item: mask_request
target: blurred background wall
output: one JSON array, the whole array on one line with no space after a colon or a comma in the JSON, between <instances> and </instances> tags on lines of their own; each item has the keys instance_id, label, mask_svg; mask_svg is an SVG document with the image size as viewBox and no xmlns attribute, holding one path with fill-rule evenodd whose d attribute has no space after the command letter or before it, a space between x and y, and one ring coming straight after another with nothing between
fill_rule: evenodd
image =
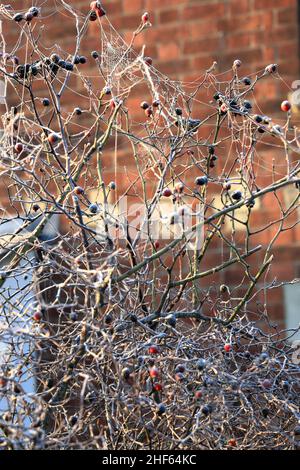
<instances>
[{"instance_id":1,"label":"blurred background wall","mask_svg":"<svg viewBox=\"0 0 300 470\"><path fill-rule=\"evenodd\" d=\"M145 10L149 12L153 26L136 39L137 50L146 43L146 55L151 56L155 67L173 79L188 82L195 80L216 61L217 63L216 73L222 73L230 70L234 59L240 59L242 63L241 73L254 79L256 71L263 70L270 62L279 64L279 76L274 78L261 81L253 99L254 111L263 114L271 114L279 124L285 122L280 107L280 102L295 93L295 81L300 79L299 44L299 6L300 2L295 0L111 0L103 2L109 20L126 41L130 41L133 31L139 23L141 15ZM262 292L253 308L264 314L266 301L269 305L267 312L278 326L296 326L299 322L300 285L295 283L288 286L270 290L268 294ZM300 229L297 224L300 214L296 213L292 223L297 223L292 230L283 232L276 243L275 260L269 277L270 283L275 279L279 282L287 281L300 277ZM74 51L74 22L63 13L58 1L49 0L45 2L37 0L37 6L43 5L43 16L47 18L45 33L43 39L45 46L60 43L65 50ZM95 62L90 59L90 52L100 47L99 25L91 22L81 53L87 54L89 74L96 75ZM235 289L236 296L244 286L236 287L241 272L232 269L206 280L204 286L226 284ZM276 216L271 199L267 195L256 210L257 227ZM262 151L261 178L270 178L270 167L274 154L274 149L265 147ZM210 250L208 263L219 264L220 255L224 255L224 247L216 245ZM3 25L6 35L8 49L12 47L16 38L14 27ZM23 10L35 4L33 1L16 1L12 2L15 10ZM89 9L89 1L72 0L72 5L87 13ZM273 233L271 228L267 235L257 235L257 242L264 244ZM288 188L284 195L287 201L295 195L296 188ZM81 82L74 77L71 85L80 92ZM294 118L299 124L299 115L297 105L294 109ZM260 254L250 260L258 265L261 261ZM74 98L70 98L70 102L64 102L64 106L74 106ZM203 91L203 102L213 99ZM203 112L199 106L199 116Z\"/></svg>"}]
</instances>

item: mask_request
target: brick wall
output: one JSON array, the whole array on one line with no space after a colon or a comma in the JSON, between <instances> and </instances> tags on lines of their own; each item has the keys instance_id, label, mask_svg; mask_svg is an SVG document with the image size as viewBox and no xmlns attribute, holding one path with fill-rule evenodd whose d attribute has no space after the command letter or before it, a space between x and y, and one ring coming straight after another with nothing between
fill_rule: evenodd
<instances>
[{"instance_id":1,"label":"brick wall","mask_svg":"<svg viewBox=\"0 0 300 470\"><path fill-rule=\"evenodd\" d=\"M269 79L261 82L255 95L261 111L276 116L280 122L279 104L285 99L293 81L300 78L298 2L294 0L229 0L225 1L209 0L118 0L103 2L111 22L127 41L138 24L141 14L146 10L150 12L153 27L138 37L137 48L147 43L146 54L153 58L155 66L162 72L178 80L191 81L195 79L216 60L219 72L229 70L234 59L238 58L242 60L242 74L248 75L264 68L268 63L279 63L281 79ZM288 280L300 274L297 259L299 252L299 231L297 227L291 231L283 233L276 244L275 263L272 269L272 276L276 276L281 280ZM49 0L43 8L44 15L48 15L49 27L44 39L46 45L63 38L63 49L73 51L73 43L70 39L74 31L74 24L64 16L56 16L53 22L51 14L56 2ZM283 322L283 299L281 289L276 289L269 298L269 311L274 319ZM256 220L257 226L277 216L271 198L267 196L257 211ZM84 45L84 52L99 48L99 33L97 25L91 23ZM233 286L237 280L237 272L233 269L207 280L216 284L225 282ZM212 265L220 259L220 247L216 245L210 255L210 261ZM33 1L14 1L14 9L30 7ZM269 162L278 156L266 148L264 152L264 161ZM77 0L76 4L81 11L88 11L89 1ZM267 181L270 175L262 170L261 179ZM8 44L14 37L14 31L8 31ZM265 243L268 239L257 236L257 243ZM94 63L89 60L88 66L92 74ZM72 86L82 86L74 79ZM257 263L261 263L261 257L257 255ZM125 156L120 154L120 162ZM265 299L261 296L260 300L264 303ZM267 236L273 233L271 228Z\"/></svg>"}]
</instances>

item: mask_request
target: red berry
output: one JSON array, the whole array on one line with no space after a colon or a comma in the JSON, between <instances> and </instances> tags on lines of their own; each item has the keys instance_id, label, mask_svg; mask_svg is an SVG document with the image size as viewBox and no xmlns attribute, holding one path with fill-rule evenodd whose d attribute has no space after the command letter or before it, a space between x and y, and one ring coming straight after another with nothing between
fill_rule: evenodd
<instances>
[{"instance_id":1,"label":"red berry","mask_svg":"<svg viewBox=\"0 0 300 470\"><path fill-rule=\"evenodd\" d=\"M160 101L158 100L154 100L152 104L153 107L156 108L160 106Z\"/></svg>"},{"instance_id":2,"label":"red berry","mask_svg":"<svg viewBox=\"0 0 300 470\"><path fill-rule=\"evenodd\" d=\"M42 319L42 316L40 312L36 312L33 316L33 319L38 322Z\"/></svg>"},{"instance_id":3,"label":"red berry","mask_svg":"<svg viewBox=\"0 0 300 470\"><path fill-rule=\"evenodd\" d=\"M226 343L224 346L224 351L226 352L230 352L232 348L231 345L232 344Z\"/></svg>"},{"instance_id":4,"label":"red berry","mask_svg":"<svg viewBox=\"0 0 300 470\"><path fill-rule=\"evenodd\" d=\"M198 399L202 398L203 395L201 391L199 390L198 389L195 393L195 398Z\"/></svg>"},{"instance_id":5,"label":"red berry","mask_svg":"<svg viewBox=\"0 0 300 470\"><path fill-rule=\"evenodd\" d=\"M155 249L158 250L160 246L160 245L159 241L155 241L154 246Z\"/></svg>"},{"instance_id":6,"label":"red berry","mask_svg":"<svg viewBox=\"0 0 300 470\"><path fill-rule=\"evenodd\" d=\"M81 195L84 194L84 189L80 186L76 186L74 189L74 193L77 195Z\"/></svg>"},{"instance_id":7,"label":"red berry","mask_svg":"<svg viewBox=\"0 0 300 470\"><path fill-rule=\"evenodd\" d=\"M5 378L1 377L0 378L0 388L4 388L5 387L7 383Z\"/></svg>"},{"instance_id":8,"label":"red berry","mask_svg":"<svg viewBox=\"0 0 300 470\"><path fill-rule=\"evenodd\" d=\"M15 145L15 149L18 154L19 154L23 151L23 147L24 148L22 143L18 143Z\"/></svg>"},{"instance_id":9,"label":"red berry","mask_svg":"<svg viewBox=\"0 0 300 470\"><path fill-rule=\"evenodd\" d=\"M229 438L228 445L232 447L236 447L237 445L236 439L232 438L230 440Z\"/></svg>"},{"instance_id":10,"label":"red berry","mask_svg":"<svg viewBox=\"0 0 300 470\"><path fill-rule=\"evenodd\" d=\"M153 389L156 391L162 391L162 385L159 383L157 383L153 385Z\"/></svg>"},{"instance_id":11,"label":"red berry","mask_svg":"<svg viewBox=\"0 0 300 470\"><path fill-rule=\"evenodd\" d=\"M153 109L150 107L146 109L145 112L145 113L147 117L151 117L153 114Z\"/></svg>"},{"instance_id":12,"label":"red berry","mask_svg":"<svg viewBox=\"0 0 300 470\"><path fill-rule=\"evenodd\" d=\"M271 389L272 385L272 382L268 379L264 379L261 384L263 388L268 389L268 390Z\"/></svg>"},{"instance_id":13,"label":"red berry","mask_svg":"<svg viewBox=\"0 0 300 470\"><path fill-rule=\"evenodd\" d=\"M163 191L162 195L165 197L170 197L172 195L172 191L168 188L165 188Z\"/></svg>"},{"instance_id":14,"label":"red berry","mask_svg":"<svg viewBox=\"0 0 300 470\"><path fill-rule=\"evenodd\" d=\"M106 14L105 10L101 7L101 5L99 1L92 1L90 4L90 6L91 10L96 12L99 17L101 17L105 15Z\"/></svg>"},{"instance_id":15,"label":"red berry","mask_svg":"<svg viewBox=\"0 0 300 470\"><path fill-rule=\"evenodd\" d=\"M118 103L116 99L112 99L110 102L110 107L111 109L115 109Z\"/></svg>"},{"instance_id":16,"label":"red berry","mask_svg":"<svg viewBox=\"0 0 300 470\"><path fill-rule=\"evenodd\" d=\"M179 372L175 374L175 380L178 382L182 382L184 379L184 375L181 373Z\"/></svg>"},{"instance_id":17,"label":"red berry","mask_svg":"<svg viewBox=\"0 0 300 470\"><path fill-rule=\"evenodd\" d=\"M149 20L149 14L150 13L146 12L142 15L142 21L143 23L147 23Z\"/></svg>"},{"instance_id":18,"label":"red berry","mask_svg":"<svg viewBox=\"0 0 300 470\"><path fill-rule=\"evenodd\" d=\"M57 133L50 133L48 137L48 139L49 143L54 144L56 144L58 141L60 137L59 136Z\"/></svg>"},{"instance_id":19,"label":"red berry","mask_svg":"<svg viewBox=\"0 0 300 470\"><path fill-rule=\"evenodd\" d=\"M159 348L157 346L153 345L152 344L149 348L149 354L158 354L159 352Z\"/></svg>"},{"instance_id":20,"label":"red berry","mask_svg":"<svg viewBox=\"0 0 300 470\"><path fill-rule=\"evenodd\" d=\"M149 370L149 374L151 378L157 378L159 377L159 373L158 369L154 366Z\"/></svg>"},{"instance_id":21,"label":"red berry","mask_svg":"<svg viewBox=\"0 0 300 470\"><path fill-rule=\"evenodd\" d=\"M287 112L290 111L291 107L291 105L289 101L286 100L282 102L281 105L281 109L283 112Z\"/></svg>"},{"instance_id":22,"label":"red berry","mask_svg":"<svg viewBox=\"0 0 300 470\"><path fill-rule=\"evenodd\" d=\"M220 108L220 112L223 114L226 114L227 112L227 105L224 103L223 103Z\"/></svg>"},{"instance_id":23,"label":"red berry","mask_svg":"<svg viewBox=\"0 0 300 470\"><path fill-rule=\"evenodd\" d=\"M106 15L106 11L101 7L100 6L97 10L97 15L100 17L102 17Z\"/></svg>"},{"instance_id":24,"label":"red berry","mask_svg":"<svg viewBox=\"0 0 300 470\"><path fill-rule=\"evenodd\" d=\"M150 57L145 57L144 60L147 65L151 66L153 63L153 59Z\"/></svg>"}]
</instances>

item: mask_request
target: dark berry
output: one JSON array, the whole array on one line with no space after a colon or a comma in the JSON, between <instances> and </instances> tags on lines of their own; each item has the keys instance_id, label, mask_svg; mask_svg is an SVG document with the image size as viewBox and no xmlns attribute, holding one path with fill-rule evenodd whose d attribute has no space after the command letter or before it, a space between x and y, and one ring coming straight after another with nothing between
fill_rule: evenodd
<instances>
[{"instance_id":1,"label":"dark berry","mask_svg":"<svg viewBox=\"0 0 300 470\"><path fill-rule=\"evenodd\" d=\"M80 56L79 61L80 64L85 64L87 61L86 57L84 56Z\"/></svg>"},{"instance_id":2,"label":"dark berry","mask_svg":"<svg viewBox=\"0 0 300 470\"><path fill-rule=\"evenodd\" d=\"M164 404L160 404L158 407L157 411L158 415L161 415L165 413L166 412L166 408Z\"/></svg>"},{"instance_id":3,"label":"dark berry","mask_svg":"<svg viewBox=\"0 0 300 470\"><path fill-rule=\"evenodd\" d=\"M201 410L204 415L207 416L212 413L213 409L212 405L210 404L206 404L208 405L204 405L202 408L202 410Z\"/></svg>"},{"instance_id":4,"label":"dark berry","mask_svg":"<svg viewBox=\"0 0 300 470\"><path fill-rule=\"evenodd\" d=\"M296 426L294 429L294 435L299 436L300 436L300 426Z\"/></svg>"},{"instance_id":5,"label":"dark berry","mask_svg":"<svg viewBox=\"0 0 300 470\"><path fill-rule=\"evenodd\" d=\"M233 192L231 196L233 200L234 200L238 201L242 199L242 195L241 191L237 190L238 191Z\"/></svg>"},{"instance_id":6,"label":"dark berry","mask_svg":"<svg viewBox=\"0 0 300 470\"><path fill-rule=\"evenodd\" d=\"M205 368L207 364L205 359L202 358L198 360L196 366L198 370L202 371L204 368L205 370Z\"/></svg>"},{"instance_id":7,"label":"dark berry","mask_svg":"<svg viewBox=\"0 0 300 470\"><path fill-rule=\"evenodd\" d=\"M246 77L245 76L242 80L242 83L243 81L244 85L249 86L251 85L251 81L250 78Z\"/></svg>"},{"instance_id":8,"label":"dark berry","mask_svg":"<svg viewBox=\"0 0 300 470\"><path fill-rule=\"evenodd\" d=\"M175 112L177 116L182 116L183 112L181 108L177 108L176 107Z\"/></svg>"},{"instance_id":9,"label":"dark berry","mask_svg":"<svg viewBox=\"0 0 300 470\"><path fill-rule=\"evenodd\" d=\"M202 186L207 185L208 181L208 180L207 176L203 176L201 177L197 177L195 181L195 184L199 186Z\"/></svg>"},{"instance_id":10,"label":"dark berry","mask_svg":"<svg viewBox=\"0 0 300 470\"><path fill-rule=\"evenodd\" d=\"M99 53L96 51L92 51L91 55L93 59L94 58L95 59L99 58Z\"/></svg>"},{"instance_id":11,"label":"dark berry","mask_svg":"<svg viewBox=\"0 0 300 470\"><path fill-rule=\"evenodd\" d=\"M19 65L16 70L17 75L21 78L24 78L25 76L25 66L23 65Z\"/></svg>"},{"instance_id":12,"label":"dark berry","mask_svg":"<svg viewBox=\"0 0 300 470\"><path fill-rule=\"evenodd\" d=\"M276 64L272 64L268 65L265 69L265 72L271 74L276 72L278 68L278 65Z\"/></svg>"},{"instance_id":13,"label":"dark berry","mask_svg":"<svg viewBox=\"0 0 300 470\"><path fill-rule=\"evenodd\" d=\"M50 100L48 98L44 98L42 101L43 106L48 107L50 104Z\"/></svg>"},{"instance_id":14,"label":"dark berry","mask_svg":"<svg viewBox=\"0 0 300 470\"><path fill-rule=\"evenodd\" d=\"M145 110L149 108L151 106L145 101L143 101L140 105L141 108Z\"/></svg>"},{"instance_id":15,"label":"dark berry","mask_svg":"<svg viewBox=\"0 0 300 470\"><path fill-rule=\"evenodd\" d=\"M247 109L252 109L252 105L250 101L245 100L243 104L243 106Z\"/></svg>"},{"instance_id":16,"label":"dark berry","mask_svg":"<svg viewBox=\"0 0 300 470\"><path fill-rule=\"evenodd\" d=\"M235 61L234 59L233 66L233 67L237 68L241 67L242 63L240 59L236 59Z\"/></svg>"},{"instance_id":17,"label":"dark berry","mask_svg":"<svg viewBox=\"0 0 300 470\"><path fill-rule=\"evenodd\" d=\"M74 113L79 116L80 114L81 116L82 112L81 108L77 107L74 109Z\"/></svg>"},{"instance_id":18,"label":"dark berry","mask_svg":"<svg viewBox=\"0 0 300 470\"><path fill-rule=\"evenodd\" d=\"M95 12L94 10L90 12L89 16L89 20L92 21L96 21L97 19L97 15L96 10Z\"/></svg>"},{"instance_id":19,"label":"dark berry","mask_svg":"<svg viewBox=\"0 0 300 470\"><path fill-rule=\"evenodd\" d=\"M29 10L29 12L34 16L32 17L37 17L39 14L39 9L36 7L31 7Z\"/></svg>"},{"instance_id":20,"label":"dark berry","mask_svg":"<svg viewBox=\"0 0 300 470\"><path fill-rule=\"evenodd\" d=\"M151 57L145 57L144 60L147 65L150 66L152 65L153 61Z\"/></svg>"},{"instance_id":21,"label":"dark berry","mask_svg":"<svg viewBox=\"0 0 300 470\"><path fill-rule=\"evenodd\" d=\"M34 77L35 76L38 74L38 68L34 65L33 64L30 68L31 73Z\"/></svg>"},{"instance_id":22,"label":"dark berry","mask_svg":"<svg viewBox=\"0 0 300 470\"><path fill-rule=\"evenodd\" d=\"M52 54L50 57L51 61L57 64L61 60L59 56L56 54Z\"/></svg>"},{"instance_id":23,"label":"dark berry","mask_svg":"<svg viewBox=\"0 0 300 470\"><path fill-rule=\"evenodd\" d=\"M70 315L71 322L72 321L74 322L78 320L78 315L74 312L73 311Z\"/></svg>"},{"instance_id":24,"label":"dark berry","mask_svg":"<svg viewBox=\"0 0 300 470\"><path fill-rule=\"evenodd\" d=\"M23 14L19 13L18 13L13 16L13 20L18 23L22 21L24 19Z\"/></svg>"},{"instance_id":25,"label":"dark berry","mask_svg":"<svg viewBox=\"0 0 300 470\"><path fill-rule=\"evenodd\" d=\"M177 320L175 315L171 315L168 319L168 323L171 327L175 328Z\"/></svg>"},{"instance_id":26,"label":"dark berry","mask_svg":"<svg viewBox=\"0 0 300 470\"><path fill-rule=\"evenodd\" d=\"M130 369L126 367L122 369L122 376L124 380L128 380L130 377Z\"/></svg>"},{"instance_id":27,"label":"dark berry","mask_svg":"<svg viewBox=\"0 0 300 470\"><path fill-rule=\"evenodd\" d=\"M264 418L267 418L270 412L269 409L265 408L264 407L261 411L262 414Z\"/></svg>"},{"instance_id":28,"label":"dark berry","mask_svg":"<svg viewBox=\"0 0 300 470\"><path fill-rule=\"evenodd\" d=\"M32 21L33 17L32 13L28 11L28 12L25 13L24 17L25 21L29 22L28 23Z\"/></svg>"},{"instance_id":29,"label":"dark berry","mask_svg":"<svg viewBox=\"0 0 300 470\"><path fill-rule=\"evenodd\" d=\"M68 71L73 71L74 69L74 65L70 62L66 62L65 69Z\"/></svg>"},{"instance_id":30,"label":"dark berry","mask_svg":"<svg viewBox=\"0 0 300 470\"><path fill-rule=\"evenodd\" d=\"M93 203L89 206L89 210L92 214L96 214L98 211L98 205L94 203Z\"/></svg>"},{"instance_id":31,"label":"dark berry","mask_svg":"<svg viewBox=\"0 0 300 470\"><path fill-rule=\"evenodd\" d=\"M84 189L80 186L76 186L74 189L74 193L77 195L83 195L84 193Z\"/></svg>"},{"instance_id":32,"label":"dark berry","mask_svg":"<svg viewBox=\"0 0 300 470\"><path fill-rule=\"evenodd\" d=\"M175 373L184 373L186 369L184 364L178 364L175 369Z\"/></svg>"},{"instance_id":33,"label":"dark berry","mask_svg":"<svg viewBox=\"0 0 300 470\"><path fill-rule=\"evenodd\" d=\"M254 118L255 122L260 123L263 121L263 117L259 115L255 115Z\"/></svg>"},{"instance_id":34,"label":"dark berry","mask_svg":"<svg viewBox=\"0 0 300 470\"><path fill-rule=\"evenodd\" d=\"M112 313L111 315L110 313L106 315L104 319L104 322L109 325L110 324L112 323L113 319Z\"/></svg>"},{"instance_id":35,"label":"dark berry","mask_svg":"<svg viewBox=\"0 0 300 470\"><path fill-rule=\"evenodd\" d=\"M78 417L75 415L71 417L70 420L70 424L71 426L75 426L76 425L78 421Z\"/></svg>"},{"instance_id":36,"label":"dark berry","mask_svg":"<svg viewBox=\"0 0 300 470\"><path fill-rule=\"evenodd\" d=\"M15 65L19 65L19 60L18 56L13 56L11 59L14 64Z\"/></svg>"},{"instance_id":37,"label":"dark berry","mask_svg":"<svg viewBox=\"0 0 300 470\"><path fill-rule=\"evenodd\" d=\"M110 87L109 86L105 86L103 89L103 93L106 95L111 95L112 92Z\"/></svg>"},{"instance_id":38,"label":"dark berry","mask_svg":"<svg viewBox=\"0 0 300 470\"><path fill-rule=\"evenodd\" d=\"M108 186L110 190L115 190L116 188L116 183L112 181L113 182L110 182Z\"/></svg>"}]
</instances>

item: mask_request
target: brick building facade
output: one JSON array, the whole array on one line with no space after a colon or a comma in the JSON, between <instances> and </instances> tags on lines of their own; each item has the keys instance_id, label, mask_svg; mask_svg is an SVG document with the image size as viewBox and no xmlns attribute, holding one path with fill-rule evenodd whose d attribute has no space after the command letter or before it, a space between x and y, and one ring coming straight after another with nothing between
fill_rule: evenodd
<instances>
[{"instance_id":1,"label":"brick building facade","mask_svg":"<svg viewBox=\"0 0 300 470\"><path fill-rule=\"evenodd\" d=\"M238 58L242 61L243 75L250 75L265 68L268 63L276 63L280 65L280 79L266 80L261 83L256 92L255 99L262 113L276 116L280 123L280 102L294 91L292 85L300 76L299 45L299 2L295 0L157 0L112 0L104 3L110 21L126 41L130 41L133 30L137 27L141 14L147 10L151 16L152 27L137 38L136 48L147 43L147 55L151 56L158 70L174 79L189 82L193 81L216 60L220 73L231 68L233 60ZM278 281L288 281L300 276L299 246L300 228L296 225L293 230L283 232L276 242L275 259L269 278L270 282L276 277ZM296 284L286 288L282 287L269 291L268 298L268 313L281 327L285 321L290 325L297 326L297 298L300 294ZM74 22L62 15L60 22L56 14L54 22L51 20L53 11L57 6L57 2L49 0L43 6L43 15L49 15L49 27L44 39L50 45L62 38L63 48L73 50ZM277 216L270 199L267 195L262 203L256 210L257 226ZM205 283L225 283L233 287L238 279L236 271L232 269L208 279ZM99 32L96 24L91 23L83 45L90 51L99 47ZM218 262L222 248L216 245L208 256L212 266ZM16 1L13 6L15 10L22 9L32 5L32 0ZM88 10L89 1L78 0L74 3L83 13ZM270 163L274 156L273 151L266 148L263 153L265 161ZM14 40L14 31L6 31L8 43ZM268 240L257 235L257 243L264 243ZM259 299L263 310L265 301L263 293ZM270 176L269 172L263 175L263 168L261 176L266 181ZM293 195L290 190L286 190L287 201ZM75 77L72 85L80 87ZM90 62L89 66L92 74L94 63ZM266 237L273 234L271 227ZM124 155L120 155L120 162L123 162ZM255 260L260 263L260 254ZM294 214L297 220L300 214ZM71 101L64 106L72 105Z\"/></svg>"}]
</instances>

